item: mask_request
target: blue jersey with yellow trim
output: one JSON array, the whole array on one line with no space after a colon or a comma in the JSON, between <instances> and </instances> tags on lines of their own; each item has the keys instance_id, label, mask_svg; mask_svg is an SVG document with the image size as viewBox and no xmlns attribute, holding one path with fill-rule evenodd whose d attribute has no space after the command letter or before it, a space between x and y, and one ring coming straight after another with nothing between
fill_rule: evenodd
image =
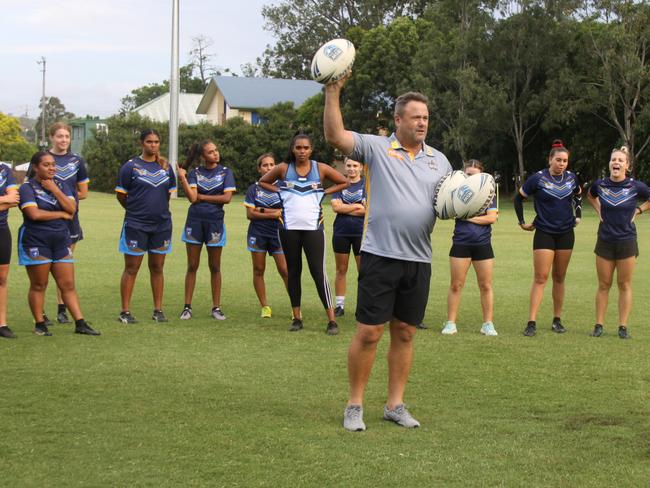
<instances>
[{"instance_id":1,"label":"blue jersey with yellow trim","mask_svg":"<svg viewBox=\"0 0 650 488\"><path fill-rule=\"evenodd\" d=\"M244 201L244 205L251 208L282 209L282 203L280 199L279 193L267 191L256 183L253 183L248 189ZM249 234L262 237L276 237L278 234L279 220L264 219L258 220L251 220L249 224Z\"/></svg>"},{"instance_id":2,"label":"blue jersey with yellow trim","mask_svg":"<svg viewBox=\"0 0 650 488\"><path fill-rule=\"evenodd\" d=\"M491 244L492 225L483 225L474 223L467 220L456 219L452 241L455 244L468 246L479 245ZM496 196L495 196L486 212L481 215L485 215L490 211L497 211Z\"/></svg>"},{"instance_id":3,"label":"blue jersey with yellow trim","mask_svg":"<svg viewBox=\"0 0 650 488\"><path fill-rule=\"evenodd\" d=\"M364 216L354 216L346 214L337 214L334 221L333 228L333 232L334 236L341 236L352 237L361 236L363 233ZM339 192L332 194L331 200L340 200L345 204L355 204L357 203L365 205L366 197L365 182L365 178L361 178L359 182L351 183L349 187Z\"/></svg>"},{"instance_id":4,"label":"blue jersey with yellow trim","mask_svg":"<svg viewBox=\"0 0 650 488\"><path fill-rule=\"evenodd\" d=\"M7 190L14 189L18 189L18 186L15 180L13 175L12 170L7 164L0 163L0 196L4 196L7 194ZM0 211L0 228L6 228L7 226L8 209Z\"/></svg>"},{"instance_id":5,"label":"blue jersey with yellow trim","mask_svg":"<svg viewBox=\"0 0 650 488\"><path fill-rule=\"evenodd\" d=\"M236 191L234 176L231 170L227 167L218 164L217 166L211 169L201 166L190 171L187 179L190 187L197 189L198 193L202 195L216 196L222 195L226 192L232 192ZM219 221L223 220L224 216L223 204L218 204L207 202L196 202L189 207L188 214L188 219L208 221Z\"/></svg>"},{"instance_id":6,"label":"blue jersey with yellow trim","mask_svg":"<svg viewBox=\"0 0 650 488\"><path fill-rule=\"evenodd\" d=\"M636 228L633 219L639 199L650 200L650 190L645 183L630 178L626 178L619 182L613 181L608 177L593 183L589 191L592 197L599 197L601 220L598 231L598 235L601 240L608 242L615 242L635 239L637 235Z\"/></svg>"},{"instance_id":7,"label":"blue jersey with yellow trim","mask_svg":"<svg viewBox=\"0 0 650 488\"><path fill-rule=\"evenodd\" d=\"M41 210L53 212L54 211L62 211L62 207L56 197L50 192L44 189L40 183L34 178L30 178L29 180L21 185L19 190L20 200L20 210L24 209L28 207L36 207ZM63 218L45 221L29 219L23 211L24 227L30 231L47 232L68 232L69 227L67 221ZM67 197L73 200L76 199L68 186L61 183L60 181L54 180L56 184Z\"/></svg>"},{"instance_id":8,"label":"blue jersey with yellow trim","mask_svg":"<svg viewBox=\"0 0 650 488\"><path fill-rule=\"evenodd\" d=\"M323 218L321 204L324 194L317 162L312 160L310 170L307 175L301 176L297 173L294 163L289 163L284 180L277 181L280 189L280 196L282 203L282 225L285 230L317 230L322 226Z\"/></svg>"},{"instance_id":9,"label":"blue jersey with yellow trim","mask_svg":"<svg viewBox=\"0 0 650 488\"><path fill-rule=\"evenodd\" d=\"M529 177L521 188L526 197L535 194L534 207L537 214L533 222L536 228L551 234L559 234L567 232L574 228L575 222L573 203L573 196L580 193L580 188L576 176L570 171L563 172L561 176L551 175L549 169L544 169Z\"/></svg>"}]
</instances>

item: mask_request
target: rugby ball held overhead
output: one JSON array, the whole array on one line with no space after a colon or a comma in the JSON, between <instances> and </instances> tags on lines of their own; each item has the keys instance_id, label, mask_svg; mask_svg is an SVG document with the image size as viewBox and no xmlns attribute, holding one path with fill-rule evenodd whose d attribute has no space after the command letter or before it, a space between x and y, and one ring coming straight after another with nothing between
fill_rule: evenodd
<instances>
[{"instance_id":1,"label":"rugby ball held overhead","mask_svg":"<svg viewBox=\"0 0 650 488\"><path fill-rule=\"evenodd\" d=\"M349 70L351 69L355 59L355 47L351 42L345 39L334 39L321 46L316 53L313 58L311 66L311 74L313 79L318 82L324 84L329 84L334 83L346 75Z\"/></svg>"}]
</instances>

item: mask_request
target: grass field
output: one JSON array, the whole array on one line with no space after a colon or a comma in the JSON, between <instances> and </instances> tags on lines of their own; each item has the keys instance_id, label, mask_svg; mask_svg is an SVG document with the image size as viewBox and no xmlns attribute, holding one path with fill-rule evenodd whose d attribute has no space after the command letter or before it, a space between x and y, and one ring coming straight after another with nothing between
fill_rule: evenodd
<instances>
[{"instance_id":1,"label":"grass field","mask_svg":"<svg viewBox=\"0 0 650 488\"><path fill-rule=\"evenodd\" d=\"M229 319L220 323L209 318L210 306L207 265L200 270L194 305L195 318L187 323L176 319L182 307L185 252L179 237L188 202L173 200L175 249L166 262L165 310L171 321L159 326L150 321L151 301L146 267L141 270L131 310L141 323L128 327L117 322L122 257L116 250L123 213L113 196L93 193L82 203L81 220L86 236L76 252L77 286L85 315L103 335L97 338L74 335L72 326L53 326L54 337L34 337L26 299L28 281L15 256L10 271L9 318L18 340L0 340L2 365L0 440L2 486L463 486L647 486L650 482L650 332L649 327L650 218L643 216L638 223L641 252L634 283L635 303L630 323L631 341L616 338L616 290L612 291L605 336L597 340L587 336L593 325L596 280L593 251L597 221L590 209L577 230L576 245L568 276L564 322L569 332L560 336L551 333L550 285L539 317L537 338L523 338L532 268L532 234L519 230L509 202L503 201L500 222L494 227L496 326L500 337L488 338L478 335L481 320L478 293L471 270L460 311L458 336L444 337L438 333L445 316L451 222L439 222L434 233L433 279L426 321L433 329L417 333L415 360L406 401L423 428L408 431L381 420L386 386L385 337L368 387L365 407L366 433L348 433L340 426L347 393L346 351L353 332L356 271L351 268L346 316L339 322L342 333L334 338L324 335L325 317L308 274L303 275L305 330L290 335L290 306L274 267L269 261L267 287L275 318L262 320L252 285L250 258L245 249L246 220L240 196L227 209L228 243L223 255L223 309ZM55 315L55 290L48 290L48 314ZM10 219L14 239L21 215L12 209ZM326 227L331 230L332 216L327 205ZM328 266L333 279L333 256L328 255Z\"/></svg>"}]
</instances>

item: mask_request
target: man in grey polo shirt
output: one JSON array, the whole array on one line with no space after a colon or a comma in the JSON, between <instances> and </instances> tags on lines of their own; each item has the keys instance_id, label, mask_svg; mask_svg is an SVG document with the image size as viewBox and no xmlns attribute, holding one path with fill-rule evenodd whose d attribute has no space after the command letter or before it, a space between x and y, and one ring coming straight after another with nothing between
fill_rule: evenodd
<instances>
[{"instance_id":1,"label":"man in grey polo shirt","mask_svg":"<svg viewBox=\"0 0 650 488\"><path fill-rule=\"evenodd\" d=\"M346 80L325 86L324 130L326 140L343 153L366 163L367 198L366 227L362 241L356 316L358 329L349 348L348 361L350 396L344 415L344 428L353 431L365 430L363 419L363 397L375 357L377 345L388 321L391 340L388 355L389 370L387 403L384 408L384 418L407 428L419 427L419 422L412 417L403 403L403 396L411 366L416 325L422 322L428 298L431 272L431 234L436 219L433 204L435 187L441 178L452 169L445 155L424 143L428 127L428 100L423 94L412 92L401 95L396 101L394 117L396 132L389 137L359 134L345 129L340 109L340 92Z\"/></svg>"}]
</instances>

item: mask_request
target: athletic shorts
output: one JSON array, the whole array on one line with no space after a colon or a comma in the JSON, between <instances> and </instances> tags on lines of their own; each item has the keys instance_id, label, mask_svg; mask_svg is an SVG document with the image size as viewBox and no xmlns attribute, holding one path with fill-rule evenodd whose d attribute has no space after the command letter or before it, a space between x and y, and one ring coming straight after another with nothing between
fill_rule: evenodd
<instances>
[{"instance_id":1,"label":"athletic shorts","mask_svg":"<svg viewBox=\"0 0 650 488\"><path fill-rule=\"evenodd\" d=\"M188 219L185 224L183 233L181 238L183 242L190 244L201 245L205 244L208 247L223 247L226 243L226 228L222 221L216 222Z\"/></svg>"},{"instance_id":2,"label":"athletic shorts","mask_svg":"<svg viewBox=\"0 0 650 488\"><path fill-rule=\"evenodd\" d=\"M81 228L79 220L76 218L68 222L70 237L73 244L79 241L83 240L83 232Z\"/></svg>"},{"instance_id":3,"label":"athletic shorts","mask_svg":"<svg viewBox=\"0 0 650 488\"><path fill-rule=\"evenodd\" d=\"M72 254L70 247L72 243L67 229L64 231L55 232L41 231L34 231L21 226L19 230L18 245L19 264L24 266L39 265L50 263L73 263Z\"/></svg>"},{"instance_id":4,"label":"athletic shorts","mask_svg":"<svg viewBox=\"0 0 650 488\"><path fill-rule=\"evenodd\" d=\"M572 229L566 233L556 234L547 233L536 228L533 243L533 249L535 250L539 249L560 250L572 250L574 246L575 240L574 230Z\"/></svg>"},{"instance_id":5,"label":"athletic shorts","mask_svg":"<svg viewBox=\"0 0 650 488\"><path fill-rule=\"evenodd\" d=\"M129 255L140 256L146 253L167 254L171 252L172 248L172 227L171 222L166 222L162 224L153 232L147 232L125 223L122 230L119 246L119 251L124 254Z\"/></svg>"},{"instance_id":6,"label":"athletic shorts","mask_svg":"<svg viewBox=\"0 0 650 488\"><path fill-rule=\"evenodd\" d=\"M250 232L249 231L247 238L247 250L251 252L275 254L283 254L283 250L280 241L279 236L277 235L273 237L256 235Z\"/></svg>"},{"instance_id":7,"label":"athletic shorts","mask_svg":"<svg viewBox=\"0 0 650 488\"><path fill-rule=\"evenodd\" d=\"M352 251L355 256L359 256L361 247L362 236L338 236L334 235L332 241L333 249L335 253L344 254L350 254L350 248Z\"/></svg>"},{"instance_id":8,"label":"athletic shorts","mask_svg":"<svg viewBox=\"0 0 650 488\"><path fill-rule=\"evenodd\" d=\"M0 265L6 265L10 264L11 260L12 246L11 234L10 230L8 226L4 227L0 227Z\"/></svg>"},{"instance_id":9,"label":"athletic shorts","mask_svg":"<svg viewBox=\"0 0 650 488\"><path fill-rule=\"evenodd\" d=\"M614 242L607 242L598 238L594 251L597 256L612 261L626 259L632 257L638 257L639 253L638 244L636 239Z\"/></svg>"},{"instance_id":10,"label":"athletic shorts","mask_svg":"<svg viewBox=\"0 0 650 488\"><path fill-rule=\"evenodd\" d=\"M471 258L472 261L476 261L492 259L494 258L494 254L493 249L490 243L481 245L466 245L453 243L449 253L449 257L460 258Z\"/></svg>"},{"instance_id":11,"label":"athletic shorts","mask_svg":"<svg viewBox=\"0 0 650 488\"><path fill-rule=\"evenodd\" d=\"M431 263L425 263L393 259L362 252L358 280L358 290L356 314L356 318L360 323L368 325L383 325L393 318L414 326L421 323L423 319L428 300L431 272Z\"/></svg>"}]
</instances>

